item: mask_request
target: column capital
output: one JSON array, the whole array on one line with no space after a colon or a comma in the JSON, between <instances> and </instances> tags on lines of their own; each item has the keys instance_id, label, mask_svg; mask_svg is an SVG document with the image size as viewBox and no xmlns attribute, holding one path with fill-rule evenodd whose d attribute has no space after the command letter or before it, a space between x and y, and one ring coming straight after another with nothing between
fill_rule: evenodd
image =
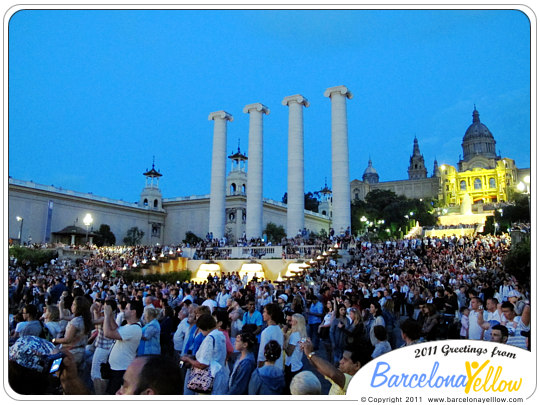
<instances>
[{"instance_id":1,"label":"column capital","mask_svg":"<svg viewBox=\"0 0 540 405\"><path fill-rule=\"evenodd\" d=\"M296 95L288 96L283 99L282 101L282 105L287 106L288 106L290 102L295 102L306 107L309 107L309 101L303 96L299 94Z\"/></svg>"},{"instance_id":2,"label":"column capital","mask_svg":"<svg viewBox=\"0 0 540 405\"><path fill-rule=\"evenodd\" d=\"M214 120L217 118L224 119L232 122L233 120L233 116L225 111L221 110L222 111L213 112L209 114L208 119L209 120Z\"/></svg>"},{"instance_id":3,"label":"column capital","mask_svg":"<svg viewBox=\"0 0 540 405\"><path fill-rule=\"evenodd\" d=\"M328 88L324 93L325 98L326 97L330 97L334 93L339 93L345 96L350 99L352 99L353 95L347 87L343 85L339 86L337 86Z\"/></svg>"},{"instance_id":4,"label":"column capital","mask_svg":"<svg viewBox=\"0 0 540 405\"><path fill-rule=\"evenodd\" d=\"M249 104L244 107L243 111L244 113L248 113L252 110L256 110L257 111L262 112L267 115L271 112L270 111L268 107L260 103L252 103L254 104Z\"/></svg>"}]
</instances>

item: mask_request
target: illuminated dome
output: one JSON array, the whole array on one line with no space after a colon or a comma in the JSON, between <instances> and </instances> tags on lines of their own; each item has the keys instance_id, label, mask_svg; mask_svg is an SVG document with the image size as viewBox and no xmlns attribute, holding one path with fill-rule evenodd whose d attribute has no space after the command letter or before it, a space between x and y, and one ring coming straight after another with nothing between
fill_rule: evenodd
<instances>
[{"instance_id":1,"label":"illuminated dome","mask_svg":"<svg viewBox=\"0 0 540 405\"><path fill-rule=\"evenodd\" d=\"M498 157L496 156L495 145L496 143L492 134L486 126L480 122L479 114L475 107L473 113L473 122L468 128L464 136L462 144L463 152L463 160L468 161L476 156L481 156L492 159Z\"/></svg>"}]
</instances>

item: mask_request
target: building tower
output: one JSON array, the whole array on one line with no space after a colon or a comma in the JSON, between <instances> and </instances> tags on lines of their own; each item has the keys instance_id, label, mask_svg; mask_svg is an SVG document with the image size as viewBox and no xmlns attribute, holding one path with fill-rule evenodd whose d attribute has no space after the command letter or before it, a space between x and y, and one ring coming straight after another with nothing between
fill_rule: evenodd
<instances>
[{"instance_id":1,"label":"building tower","mask_svg":"<svg viewBox=\"0 0 540 405\"><path fill-rule=\"evenodd\" d=\"M328 88L323 95L331 99L331 115L332 173L333 203L333 213L332 226L337 235L350 231L351 219L350 211L351 195L349 176L348 126L347 119L346 100L354 97L347 87L342 86Z\"/></svg>"},{"instance_id":2,"label":"building tower","mask_svg":"<svg viewBox=\"0 0 540 405\"><path fill-rule=\"evenodd\" d=\"M434 161L433 172L432 177L439 177L439 169L437 160L436 157Z\"/></svg>"},{"instance_id":3,"label":"building tower","mask_svg":"<svg viewBox=\"0 0 540 405\"><path fill-rule=\"evenodd\" d=\"M332 190L328 188L326 177L325 179L325 184L324 188L319 191L319 192L321 196L321 201L319 204L318 210L321 214L326 216L330 218L332 218Z\"/></svg>"},{"instance_id":4,"label":"building tower","mask_svg":"<svg viewBox=\"0 0 540 405\"><path fill-rule=\"evenodd\" d=\"M246 213L246 236L248 239L257 238L261 238L263 229L262 225L263 207L263 114L269 114L270 110L261 103L255 103L244 106L243 112L250 113L248 154L250 158L248 169L248 175Z\"/></svg>"},{"instance_id":5,"label":"building tower","mask_svg":"<svg viewBox=\"0 0 540 405\"><path fill-rule=\"evenodd\" d=\"M287 237L294 238L300 231L304 229L304 144L303 107L309 107L309 101L301 95L294 95L283 98L282 104L289 107L288 153L287 198Z\"/></svg>"},{"instance_id":6,"label":"building tower","mask_svg":"<svg viewBox=\"0 0 540 405\"><path fill-rule=\"evenodd\" d=\"M162 196L161 192L159 188L159 178L163 176L160 172L155 169L155 164L153 158L152 169L142 174L145 176L145 186L142 191L140 196L139 205L141 207L156 210L162 210Z\"/></svg>"},{"instance_id":7,"label":"building tower","mask_svg":"<svg viewBox=\"0 0 540 405\"><path fill-rule=\"evenodd\" d=\"M408 170L409 180L426 179L427 177L427 170L425 166L424 158L420 151L417 139L415 135L413 149L413 154L410 158L410 164Z\"/></svg>"},{"instance_id":8,"label":"building tower","mask_svg":"<svg viewBox=\"0 0 540 405\"><path fill-rule=\"evenodd\" d=\"M226 182L226 159L227 129L227 121L233 121L233 116L224 111L218 111L210 114L208 119L214 121L213 149L212 158L211 183L211 188L209 214L209 232L212 234L213 238L220 239L224 236L225 230L225 204Z\"/></svg>"},{"instance_id":9,"label":"building tower","mask_svg":"<svg viewBox=\"0 0 540 405\"><path fill-rule=\"evenodd\" d=\"M246 218L246 214L245 199L247 187L247 163L248 157L240 151L240 144L238 144L238 148L236 153L232 153L228 157L231 161L231 170L227 177L227 196L238 196L229 200L228 208L226 210L226 225L237 239L241 237L245 228Z\"/></svg>"}]
</instances>

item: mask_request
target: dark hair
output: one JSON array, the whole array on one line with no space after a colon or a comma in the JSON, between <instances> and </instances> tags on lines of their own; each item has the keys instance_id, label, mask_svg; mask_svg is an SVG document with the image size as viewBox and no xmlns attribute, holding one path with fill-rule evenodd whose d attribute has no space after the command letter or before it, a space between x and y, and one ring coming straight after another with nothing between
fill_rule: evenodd
<instances>
[{"instance_id":1,"label":"dark hair","mask_svg":"<svg viewBox=\"0 0 540 405\"><path fill-rule=\"evenodd\" d=\"M498 324L492 327L492 330L500 330L503 337L507 337L509 336L509 332L506 326Z\"/></svg>"},{"instance_id":2,"label":"dark hair","mask_svg":"<svg viewBox=\"0 0 540 405\"><path fill-rule=\"evenodd\" d=\"M247 343L247 347L248 351L252 351L255 346L257 342L257 340L253 333L249 332L243 332L238 335L240 338L242 342Z\"/></svg>"},{"instance_id":3,"label":"dark hair","mask_svg":"<svg viewBox=\"0 0 540 405\"><path fill-rule=\"evenodd\" d=\"M215 319L212 315L208 314L204 314L200 315L196 323L197 327L203 331L207 331L211 330L215 328L217 324Z\"/></svg>"},{"instance_id":4,"label":"dark hair","mask_svg":"<svg viewBox=\"0 0 540 405\"><path fill-rule=\"evenodd\" d=\"M412 319L408 318L401 323L400 328L403 333L410 339L414 341L419 339L421 335L421 328L420 324Z\"/></svg>"},{"instance_id":5,"label":"dark hair","mask_svg":"<svg viewBox=\"0 0 540 405\"><path fill-rule=\"evenodd\" d=\"M380 341L385 341L387 338L387 332L384 326L380 325L376 325L374 328L374 334L376 338Z\"/></svg>"},{"instance_id":6,"label":"dark hair","mask_svg":"<svg viewBox=\"0 0 540 405\"><path fill-rule=\"evenodd\" d=\"M37 308L35 305L31 304L26 304L24 307L24 309L28 315L35 319L37 318Z\"/></svg>"},{"instance_id":7,"label":"dark hair","mask_svg":"<svg viewBox=\"0 0 540 405\"><path fill-rule=\"evenodd\" d=\"M267 361L274 362L279 359L281 355L282 349L278 342L275 340L270 340L266 345L264 349L264 355Z\"/></svg>"},{"instance_id":8,"label":"dark hair","mask_svg":"<svg viewBox=\"0 0 540 405\"><path fill-rule=\"evenodd\" d=\"M141 302L142 301L132 300L128 302L130 305L131 310L135 310L136 312L137 319L139 319L141 318L143 314L144 308Z\"/></svg>"},{"instance_id":9,"label":"dark hair","mask_svg":"<svg viewBox=\"0 0 540 405\"><path fill-rule=\"evenodd\" d=\"M508 301L504 301L501 305L501 309L507 308L513 310L511 311L515 311L515 305Z\"/></svg>"},{"instance_id":10,"label":"dark hair","mask_svg":"<svg viewBox=\"0 0 540 405\"><path fill-rule=\"evenodd\" d=\"M73 315L76 317L80 316L83 318L85 329L84 333L90 333L93 328L93 319L92 315L90 311L90 302L83 296L76 296L73 303L75 304L75 311Z\"/></svg>"},{"instance_id":11,"label":"dark hair","mask_svg":"<svg viewBox=\"0 0 540 405\"><path fill-rule=\"evenodd\" d=\"M181 382L182 378L180 369L176 363L169 357L161 355L146 355L141 357L147 359L141 370L135 394L139 394L147 388L151 388L157 395L177 395L182 394Z\"/></svg>"},{"instance_id":12,"label":"dark hair","mask_svg":"<svg viewBox=\"0 0 540 405\"><path fill-rule=\"evenodd\" d=\"M216 319L217 323L221 322L221 329L227 329L229 325L229 319L228 312L218 309L216 310L215 310L213 314Z\"/></svg>"},{"instance_id":13,"label":"dark hair","mask_svg":"<svg viewBox=\"0 0 540 405\"><path fill-rule=\"evenodd\" d=\"M377 301L373 300L371 303L376 309L375 316L382 316L382 309L380 303Z\"/></svg>"},{"instance_id":14,"label":"dark hair","mask_svg":"<svg viewBox=\"0 0 540 405\"><path fill-rule=\"evenodd\" d=\"M339 303L336 308L334 312L336 318L339 318L340 309L343 308L345 308L345 305L341 303Z\"/></svg>"},{"instance_id":15,"label":"dark hair","mask_svg":"<svg viewBox=\"0 0 540 405\"><path fill-rule=\"evenodd\" d=\"M282 324L283 322L283 313L278 304L274 303L268 303L270 304L266 304L264 308L269 316L270 316L272 320L278 324Z\"/></svg>"}]
</instances>

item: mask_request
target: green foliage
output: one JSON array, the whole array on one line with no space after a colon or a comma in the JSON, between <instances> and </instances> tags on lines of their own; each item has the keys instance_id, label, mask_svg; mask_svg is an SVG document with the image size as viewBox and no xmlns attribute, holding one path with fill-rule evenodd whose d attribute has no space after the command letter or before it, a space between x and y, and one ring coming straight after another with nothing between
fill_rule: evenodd
<instances>
[{"instance_id":1,"label":"green foliage","mask_svg":"<svg viewBox=\"0 0 540 405\"><path fill-rule=\"evenodd\" d=\"M9 248L9 255L16 258L19 263L28 263L30 266L35 267L41 266L46 263L49 263L52 259L57 257L57 253L55 250L37 249L35 250L30 248L19 246L13 246Z\"/></svg>"},{"instance_id":2,"label":"green foliage","mask_svg":"<svg viewBox=\"0 0 540 405\"><path fill-rule=\"evenodd\" d=\"M144 235L144 231L140 230L136 226L131 228L127 231L126 236L123 240L124 244L128 246L135 246L140 244L142 239Z\"/></svg>"},{"instance_id":3,"label":"green foliage","mask_svg":"<svg viewBox=\"0 0 540 405\"><path fill-rule=\"evenodd\" d=\"M513 246L511 250L505 259L504 266L506 272L515 276L520 284L525 285L530 285L531 269L531 260L530 237L528 237Z\"/></svg>"},{"instance_id":4,"label":"green foliage","mask_svg":"<svg viewBox=\"0 0 540 405\"><path fill-rule=\"evenodd\" d=\"M277 244L281 243L282 238L286 237L286 233L284 227L280 225L278 226L272 222L268 222L264 231L264 232L267 236L268 240L273 244Z\"/></svg>"},{"instance_id":5,"label":"green foliage","mask_svg":"<svg viewBox=\"0 0 540 405\"><path fill-rule=\"evenodd\" d=\"M501 216L501 214L497 212L501 217L498 221L503 220L508 223L519 222L530 222L530 216L529 197L526 195L516 195L514 203L503 208L503 212Z\"/></svg>"},{"instance_id":6,"label":"green foliage","mask_svg":"<svg viewBox=\"0 0 540 405\"><path fill-rule=\"evenodd\" d=\"M433 201L422 201L418 199L409 199L404 196L399 196L394 192L387 190L373 190L366 195L365 201L355 200L351 206L351 226L353 234L364 234L368 232L374 232L382 239L389 237L400 237L407 232L412 223L417 220L423 226L431 226L435 225L437 220L433 213ZM366 221L361 221L361 217L365 217ZM370 221L374 225L369 225ZM413 215L409 215L412 211Z\"/></svg>"},{"instance_id":7,"label":"green foliage","mask_svg":"<svg viewBox=\"0 0 540 405\"><path fill-rule=\"evenodd\" d=\"M307 210L314 212L318 212L319 201L318 196L318 192L312 193L314 192L309 192L304 194L304 209ZM286 192L282 198L282 202L287 205L288 197L288 193Z\"/></svg>"},{"instance_id":8,"label":"green foliage","mask_svg":"<svg viewBox=\"0 0 540 405\"><path fill-rule=\"evenodd\" d=\"M119 273L127 283L135 282L156 283L160 282L171 283L175 283L178 281L182 282L191 280L191 271L188 270L172 272L156 274L151 274L143 275L140 270L130 270Z\"/></svg>"},{"instance_id":9,"label":"green foliage","mask_svg":"<svg viewBox=\"0 0 540 405\"><path fill-rule=\"evenodd\" d=\"M95 231L94 242L98 247L105 246L111 246L116 244L116 238L114 234L110 229L110 226L106 224L101 224L98 231Z\"/></svg>"},{"instance_id":10,"label":"green foliage","mask_svg":"<svg viewBox=\"0 0 540 405\"><path fill-rule=\"evenodd\" d=\"M188 231L187 230L185 240L184 238L183 243L189 244L189 246L193 246L202 241L203 241L203 239L194 234L192 231Z\"/></svg>"}]
</instances>

